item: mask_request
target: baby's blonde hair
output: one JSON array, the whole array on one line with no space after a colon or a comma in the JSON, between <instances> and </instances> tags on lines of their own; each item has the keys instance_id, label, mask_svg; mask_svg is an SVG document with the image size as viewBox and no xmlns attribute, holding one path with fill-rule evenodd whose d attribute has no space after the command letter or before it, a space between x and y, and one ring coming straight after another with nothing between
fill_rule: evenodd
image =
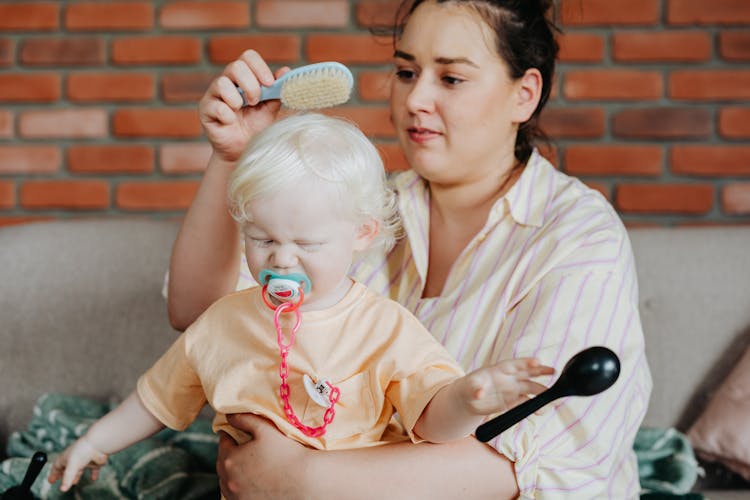
<instances>
[{"instance_id":1,"label":"baby's blonde hair","mask_svg":"<svg viewBox=\"0 0 750 500\"><path fill-rule=\"evenodd\" d=\"M255 136L249 143L229 181L228 194L231 214L240 225L251 220L246 210L249 203L257 198L282 192L285 187L293 183L306 182L312 190L319 186L325 186L332 189L341 210L341 214L358 224L374 219L379 223L380 229L370 248L382 245L386 251L394 245L399 225L395 195L387 185L385 171L378 151L357 126L345 120L316 113L307 113L292 116L279 120Z\"/></svg>"}]
</instances>

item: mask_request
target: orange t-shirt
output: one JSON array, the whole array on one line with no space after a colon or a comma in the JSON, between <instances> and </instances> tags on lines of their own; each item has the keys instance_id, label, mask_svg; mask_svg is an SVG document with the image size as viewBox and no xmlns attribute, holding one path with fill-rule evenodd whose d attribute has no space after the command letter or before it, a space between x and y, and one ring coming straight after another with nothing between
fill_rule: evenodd
<instances>
[{"instance_id":1,"label":"orange t-shirt","mask_svg":"<svg viewBox=\"0 0 750 500\"><path fill-rule=\"evenodd\" d=\"M322 437L308 437L287 420L279 393L281 380L279 375L280 355L272 311L263 303L259 286L231 294L213 304L138 381L138 394L151 413L169 427L181 431L193 421L206 402L215 410L214 431L225 431L239 442L246 442L248 437L228 424L225 415L229 413L252 412L268 418L286 435L317 449L345 449L386 444L395 438L385 431L395 410L411 439L417 440L411 430L427 404L438 390L463 374L462 369L411 313L397 303L372 292L356 282L339 303L325 310L302 312L301 324L288 357L291 406L301 422L310 427L321 426L326 409L313 401L303 386L303 375L308 374L313 380L326 379L341 390L340 398L335 407L335 417ZM281 314L284 343L288 343L294 314Z\"/></svg>"}]
</instances>

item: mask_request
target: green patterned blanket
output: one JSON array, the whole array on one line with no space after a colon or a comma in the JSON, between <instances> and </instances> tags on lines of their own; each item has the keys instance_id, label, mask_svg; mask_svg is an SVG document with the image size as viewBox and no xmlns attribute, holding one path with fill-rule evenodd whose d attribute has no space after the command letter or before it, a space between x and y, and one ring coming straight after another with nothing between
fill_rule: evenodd
<instances>
[{"instance_id":1,"label":"green patterned blanket","mask_svg":"<svg viewBox=\"0 0 750 500\"><path fill-rule=\"evenodd\" d=\"M114 405L100 403L87 399L55 394L42 396L35 406L33 416L27 430L10 435L7 450L8 458L0 466L0 492L21 483L31 456L38 450L48 453L48 462L33 485L32 491L37 497L51 499L105 500L114 499L219 499L218 479L215 470L218 437L212 433L210 422L198 420L184 432L165 430L152 437L109 457L108 463L101 469L99 479L93 483L85 473L78 486L67 493L59 492L59 482L52 486L45 480L57 453L62 451L78 437L96 420L108 412Z\"/></svg>"},{"instance_id":2,"label":"green patterned blanket","mask_svg":"<svg viewBox=\"0 0 750 500\"><path fill-rule=\"evenodd\" d=\"M33 416L27 430L14 433L9 440L7 454L10 458L0 464L0 492L21 483L31 457L37 450L48 453L48 462L33 487L33 493L40 498L53 499L107 500L112 499L215 499L219 497L218 481L215 470L218 437L212 433L210 422L199 419L184 432L165 430L152 437L109 457L108 464L101 469L99 479L93 483L85 473L78 486L66 494L59 492L59 484L51 485L45 480L55 456L86 431L93 422L108 412L115 405L99 403L88 399L57 394L42 396L35 406ZM703 498L698 494L687 494L697 479L698 465L688 440L684 435L673 429L641 428L638 433L634 445L645 499L688 498L692 500Z\"/></svg>"}]
</instances>

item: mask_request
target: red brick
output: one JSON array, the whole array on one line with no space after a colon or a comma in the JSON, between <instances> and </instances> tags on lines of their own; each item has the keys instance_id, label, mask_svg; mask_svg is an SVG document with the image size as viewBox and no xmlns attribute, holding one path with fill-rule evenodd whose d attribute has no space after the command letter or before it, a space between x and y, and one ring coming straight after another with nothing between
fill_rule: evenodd
<instances>
[{"instance_id":1,"label":"red brick","mask_svg":"<svg viewBox=\"0 0 750 500\"><path fill-rule=\"evenodd\" d=\"M745 182L741 183L734 183L724 186L721 193L721 203L723 212L732 215L746 215L750 214L750 182Z\"/></svg>"},{"instance_id":2,"label":"red brick","mask_svg":"<svg viewBox=\"0 0 750 500\"><path fill-rule=\"evenodd\" d=\"M219 1L213 0L209 2L203 1L175 1L165 4L161 9L159 16L159 24L165 28L179 30L202 29L239 28L247 28L250 24L250 13L248 1Z\"/></svg>"},{"instance_id":3,"label":"red brick","mask_svg":"<svg viewBox=\"0 0 750 500\"><path fill-rule=\"evenodd\" d=\"M115 173L148 173L154 170L154 152L152 146L140 145L73 145L68 148L67 155L68 171L75 173L100 173L104 174Z\"/></svg>"},{"instance_id":4,"label":"red brick","mask_svg":"<svg viewBox=\"0 0 750 500\"><path fill-rule=\"evenodd\" d=\"M199 122L197 110L193 109L154 109L140 108L138 109L122 109L115 111L113 119L113 131L115 136L122 137L158 137L191 138L199 136L202 130Z\"/></svg>"},{"instance_id":5,"label":"red brick","mask_svg":"<svg viewBox=\"0 0 750 500\"><path fill-rule=\"evenodd\" d=\"M329 28L344 27L348 25L349 17L349 0L287 0L281 2L277 0L258 0L256 4L255 21L258 26L264 28Z\"/></svg>"},{"instance_id":6,"label":"red brick","mask_svg":"<svg viewBox=\"0 0 750 500\"><path fill-rule=\"evenodd\" d=\"M190 205L199 185L197 181L176 181L172 182L128 182L119 184L116 191L116 207L127 210L147 210L151 211L168 210L184 210Z\"/></svg>"},{"instance_id":7,"label":"red brick","mask_svg":"<svg viewBox=\"0 0 750 500\"><path fill-rule=\"evenodd\" d=\"M565 172L575 175L622 175L657 176L661 175L664 156L662 147L654 145L597 145L570 145L565 148L564 155Z\"/></svg>"},{"instance_id":8,"label":"red brick","mask_svg":"<svg viewBox=\"0 0 750 500\"><path fill-rule=\"evenodd\" d=\"M667 0L666 9L666 19L669 24L680 25L702 25L725 24L741 24L750 23L750 4L745 0Z\"/></svg>"},{"instance_id":9,"label":"red brick","mask_svg":"<svg viewBox=\"0 0 750 500\"><path fill-rule=\"evenodd\" d=\"M719 34L719 51L722 58L729 61L750 61L750 32L746 31L724 31Z\"/></svg>"},{"instance_id":10,"label":"red brick","mask_svg":"<svg viewBox=\"0 0 750 500\"><path fill-rule=\"evenodd\" d=\"M212 153L212 147L206 142L200 143L180 143L162 144L159 150L159 162L162 172L169 174L175 174L198 173L204 171Z\"/></svg>"},{"instance_id":11,"label":"red brick","mask_svg":"<svg viewBox=\"0 0 750 500\"><path fill-rule=\"evenodd\" d=\"M10 111L6 111L0 110L0 138L9 138L13 136L13 115Z\"/></svg>"},{"instance_id":12,"label":"red brick","mask_svg":"<svg viewBox=\"0 0 750 500\"><path fill-rule=\"evenodd\" d=\"M37 111L25 111L19 113L18 122L19 136L26 138L93 138L106 137L108 133L108 119L106 110L98 109L76 108L72 109L57 109Z\"/></svg>"},{"instance_id":13,"label":"red brick","mask_svg":"<svg viewBox=\"0 0 750 500\"><path fill-rule=\"evenodd\" d=\"M390 72L367 71L359 72L358 81L358 92L361 99L369 101L387 101L390 96L390 88L392 73Z\"/></svg>"},{"instance_id":14,"label":"red brick","mask_svg":"<svg viewBox=\"0 0 750 500\"><path fill-rule=\"evenodd\" d=\"M112 42L112 61L116 64L128 65L133 64L194 64L199 62L201 58L201 43L199 39L185 36L144 36L140 37L121 38Z\"/></svg>"},{"instance_id":15,"label":"red brick","mask_svg":"<svg viewBox=\"0 0 750 500\"><path fill-rule=\"evenodd\" d=\"M0 174L48 174L58 171L62 163L62 155L58 146L38 145L0 145Z\"/></svg>"},{"instance_id":16,"label":"red brick","mask_svg":"<svg viewBox=\"0 0 750 500\"><path fill-rule=\"evenodd\" d=\"M719 111L719 124L718 126L720 135L726 138L733 139L750 139L750 107L732 107L728 108L724 108Z\"/></svg>"},{"instance_id":17,"label":"red brick","mask_svg":"<svg viewBox=\"0 0 750 500\"><path fill-rule=\"evenodd\" d=\"M334 60L344 63L355 63L362 64L391 62L393 57L393 49L392 40L387 37L377 37L367 34L317 34L313 33L308 35L305 53L308 60L314 62Z\"/></svg>"},{"instance_id":18,"label":"red brick","mask_svg":"<svg viewBox=\"0 0 750 500\"><path fill-rule=\"evenodd\" d=\"M87 73L76 73L69 75L67 83L67 93L70 100L76 102L100 102L104 101L117 102L147 101L155 98L155 76L151 73Z\"/></svg>"},{"instance_id":19,"label":"red brick","mask_svg":"<svg viewBox=\"0 0 750 500\"><path fill-rule=\"evenodd\" d=\"M4 209L11 208L15 205L16 201L15 192L15 184L10 181L0 181L0 209Z\"/></svg>"},{"instance_id":20,"label":"red brick","mask_svg":"<svg viewBox=\"0 0 750 500\"><path fill-rule=\"evenodd\" d=\"M213 37L209 40L207 50L209 58L212 63L225 64L238 58L245 50L253 49L259 52L268 63L294 63L300 59L300 39L298 35L286 34L263 34L261 35L242 35Z\"/></svg>"},{"instance_id":21,"label":"red brick","mask_svg":"<svg viewBox=\"0 0 750 500\"><path fill-rule=\"evenodd\" d=\"M688 108L674 108L663 107L659 108L628 108L613 114L611 125L612 134L616 137L627 138L654 139L692 139L707 138L712 134L713 115L710 109Z\"/></svg>"},{"instance_id":22,"label":"red brick","mask_svg":"<svg viewBox=\"0 0 750 500\"><path fill-rule=\"evenodd\" d=\"M196 102L200 99L207 89L212 80L217 76L215 73L174 73L162 76L161 85L161 94L163 99L167 102Z\"/></svg>"},{"instance_id":23,"label":"red brick","mask_svg":"<svg viewBox=\"0 0 750 500\"><path fill-rule=\"evenodd\" d=\"M660 19L660 0L636 0L624 1L602 0L563 0L559 10L561 24L567 26L653 25L657 24Z\"/></svg>"},{"instance_id":24,"label":"red brick","mask_svg":"<svg viewBox=\"0 0 750 500\"><path fill-rule=\"evenodd\" d=\"M568 33L557 38L560 48L559 55L560 62L574 62L591 63L603 61L604 55L604 38L600 35L584 33Z\"/></svg>"},{"instance_id":25,"label":"red brick","mask_svg":"<svg viewBox=\"0 0 750 500\"><path fill-rule=\"evenodd\" d=\"M410 167L398 143L382 143L375 142L376 146L384 163L386 171L390 172L395 171L408 170Z\"/></svg>"},{"instance_id":26,"label":"red brick","mask_svg":"<svg viewBox=\"0 0 750 500\"><path fill-rule=\"evenodd\" d=\"M10 66L14 61L15 44L13 40L4 38L0 40L0 66Z\"/></svg>"},{"instance_id":27,"label":"red brick","mask_svg":"<svg viewBox=\"0 0 750 500\"><path fill-rule=\"evenodd\" d=\"M355 14L358 25L364 27L392 27L395 22L397 10L401 3L400 0L360 0L356 5L356 10Z\"/></svg>"},{"instance_id":28,"label":"red brick","mask_svg":"<svg viewBox=\"0 0 750 500\"><path fill-rule=\"evenodd\" d=\"M619 211L631 213L657 213L690 214L696 215L708 213L713 208L714 187L709 184L621 184L615 187L615 204Z\"/></svg>"},{"instance_id":29,"label":"red brick","mask_svg":"<svg viewBox=\"0 0 750 500\"><path fill-rule=\"evenodd\" d=\"M612 38L612 53L614 61L625 62L693 62L706 61L711 58L712 44L709 33L694 31L660 32L643 31L635 32L629 31L614 34Z\"/></svg>"},{"instance_id":30,"label":"red brick","mask_svg":"<svg viewBox=\"0 0 750 500\"><path fill-rule=\"evenodd\" d=\"M750 70L676 70L669 75L669 96L674 99L703 101L708 100L741 100L750 98Z\"/></svg>"},{"instance_id":31,"label":"red brick","mask_svg":"<svg viewBox=\"0 0 750 500\"><path fill-rule=\"evenodd\" d=\"M582 70L580 71L568 71L563 80L563 95L572 100L651 100L661 98L664 92L662 77L659 71L617 70Z\"/></svg>"},{"instance_id":32,"label":"red brick","mask_svg":"<svg viewBox=\"0 0 750 500\"><path fill-rule=\"evenodd\" d=\"M707 176L725 176L750 175L750 146L738 145L722 145L718 146L710 145L676 145L671 148L670 162L672 172L679 174Z\"/></svg>"},{"instance_id":33,"label":"red brick","mask_svg":"<svg viewBox=\"0 0 750 500\"><path fill-rule=\"evenodd\" d=\"M21 206L28 209L49 209L53 208L75 210L88 210L103 209L109 207L109 185L106 181L94 180L40 180L24 182L21 186L20 193Z\"/></svg>"},{"instance_id":34,"label":"red brick","mask_svg":"<svg viewBox=\"0 0 750 500\"><path fill-rule=\"evenodd\" d=\"M59 25L59 2L34 2L29 1L25 2L8 2L0 4L0 30L4 30L8 31L15 30L19 31L28 30L49 31L57 29Z\"/></svg>"},{"instance_id":35,"label":"red brick","mask_svg":"<svg viewBox=\"0 0 750 500\"><path fill-rule=\"evenodd\" d=\"M21 44L19 59L24 65L49 66L86 66L101 65L105 63L105 45L103 39L87 37L83 38L79 37L75 38L67 37L63 38L44 38L26 39Z\"/></svg>"},{"instance_id":36,"label":"red brick","mask_svg":"<svg viewBox=\"0 0 750 500\"><path fill-rule=\"evenodd\" d=\"M542 113L540 121L541 128L550 138L591 138L600 137L604 134L605 128L605 111L601 108L550 107L545 109Z\"/></svg>"},{"instance_id":37,"label":"red brick","mask_svg":"<svg viewBox=\"0 0 750 500\"><path fill-rule=\"evenodd\" d=\"M0 74L0 102L50 102L57 101L61 95L61 79L59 75L54 73L37 73L31 74L7 73L5 74Z\"/></svg>"},{"instance_id":38,"label":"red brick","mask_svg":"<svg viewBox=\"0 0 750 500\"><path fill-rule=\"evenodd\" d=\"M323 111L327 114L346 118L357 123L363 132L370 137L385 138L390 138L395 137L395 131L390 119L390 110L386 107L367 107L345 106L332 108Z\"/></svg>"},{"instance_id":39,"label":"red brick","mask_svg":"<svg viewBox=\"0 0 750 500\"><path fill-rule=\"evenodd\" d=\"M150 30L154 25L154 11L152 2L139 1L115 2L106 3L90 1L71 3L67 6L65 13L65 25L68 30L75 31L95 31Z\"/></svg>"}]
</instances>

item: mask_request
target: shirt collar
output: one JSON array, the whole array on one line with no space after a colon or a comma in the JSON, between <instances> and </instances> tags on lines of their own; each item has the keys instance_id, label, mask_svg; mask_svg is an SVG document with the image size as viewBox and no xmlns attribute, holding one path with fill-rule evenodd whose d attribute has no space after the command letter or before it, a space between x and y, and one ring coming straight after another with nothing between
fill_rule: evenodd
<instances>
[{"instance_id":1,"label":"shirt collar","mask_svg":"<svg viewBox=\"0 0 750 500\"><path fill-rule=\"evenodd\" d=\"M546 197L540 196L540 192L549 192L548 186L552 179L551 165L535 148L522 173L516 182L506 194L495 202L488 218L488 224L496 223L505 211L503 204L515 222L524 226L540 227L544 222L545 211L548 201ZM426 189L424 182L413 170L406 170L394 175L392 179L397 192L405 192L416 189L421 193Z\"/></svg>"},{"instance_id":2,"label":"shirt collar","mask_svg":"<svg viewBox=\"0 0 750 500\"><path fill-rule=\"evenodd\" d=\"M497 201L491 212L490 218L502 212L500 204L505 203L512 217L518 224L535 227L540 227L543 223L548 199L544 196L539 196L543 192L549 192L548 185L553 180L549 162L535 149L529 159L521 175L518 180L505 195Z\"/></svg>"}]
</instances>

